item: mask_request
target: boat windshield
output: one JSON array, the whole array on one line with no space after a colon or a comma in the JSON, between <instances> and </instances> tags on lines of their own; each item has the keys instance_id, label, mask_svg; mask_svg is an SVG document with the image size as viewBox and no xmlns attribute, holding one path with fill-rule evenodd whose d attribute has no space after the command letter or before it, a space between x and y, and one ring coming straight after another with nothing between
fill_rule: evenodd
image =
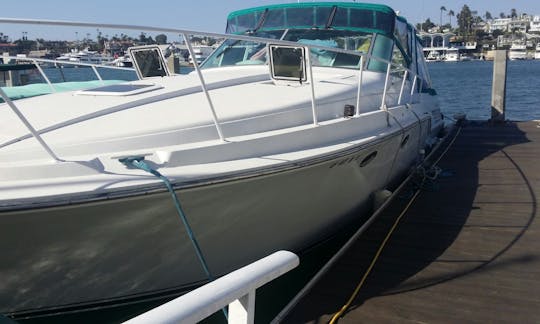
<instances>
[{"instance_id":1,"label":"boat windshield","mask_svg":"<svg viewBox=\"0 0 540 324\"><path fill-rule=\"evenodd\" d=\"M395 13L391 8L384 5L336 2L305 3L272 5L231 12L227 20L227 33L242 34L247 32L265 30L307 29L312 28L323 29L366 30L387 35L391 35L394 29Z\"/></svg>"},{"instance_id":2,"label":"boat windshield","mask_svg":"<svg viewBox=\"0 0 540 324\"><path fill-rule=\"evenodd\" d=\"M350 50L355 50L364 53L368 53L372 43L373 34L360 31L355 31L324 29L296 29L292 30L278 30L252 33L251 35L259 37L278 39L297 42L301 44L312 45ZM227 40L206 60L203 66L205 68L237 65L262 64L266 64L266 44L253 42L233 40ZM338 53L321 49L311 48L310 58L314 66L323 66L344 67L357 68L360 59L359 56L350 54Z\"/></svg>"}]
</instances>

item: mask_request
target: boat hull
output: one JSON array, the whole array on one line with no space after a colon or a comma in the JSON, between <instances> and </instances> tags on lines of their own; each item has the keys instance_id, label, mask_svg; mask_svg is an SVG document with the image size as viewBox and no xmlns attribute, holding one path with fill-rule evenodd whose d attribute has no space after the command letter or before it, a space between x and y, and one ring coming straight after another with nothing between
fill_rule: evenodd
<instances>
[{"instance_id":1,"label":"boat hull","mask_svg":"<svg viewBox=\"0 0 540 324\"><path fill-rule=\"evenodd\" d=\"M142 298L166 291L187 291L207 280L188 235L176 211L169 193L165 191L63 206L0 213L1 243L4 248L1 275L0 313L18 315L79 306L83 308L137 297ZM293 165L283 170L215 183L178 189L177 193L212 274L220 276L280 249L298 252L330 236L348 224L361 223L363 214L371 208L371 194L403 175L418 157L419 146L424 142L429 123L415 123L403 130L389 134L373 142L363 144L304 165Z\"/></svg>"}]
</instances>

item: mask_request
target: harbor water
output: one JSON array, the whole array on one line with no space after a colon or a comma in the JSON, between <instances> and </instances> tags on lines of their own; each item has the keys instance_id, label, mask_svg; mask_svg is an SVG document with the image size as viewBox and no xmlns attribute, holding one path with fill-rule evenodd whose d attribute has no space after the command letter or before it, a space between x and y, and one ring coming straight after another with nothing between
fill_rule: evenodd
<instances>
[{"instance_id":1,"label":"harbor water","mask_svg":"<svg viewBox=\"0 0 540 324\"><path fill-rule=\"evenodd\" d=\"M433 86L438 93L442 111L445 116L451 117L457 113L465 113L468 120L488 120L491 115L491 92L493 73L493 61L465 61L463 62L436 62L427 64L431 75ZM540 60L508 61L507 68L506 113L506 119L516 121L540 119Z\"/></svg>"}]
</instances>

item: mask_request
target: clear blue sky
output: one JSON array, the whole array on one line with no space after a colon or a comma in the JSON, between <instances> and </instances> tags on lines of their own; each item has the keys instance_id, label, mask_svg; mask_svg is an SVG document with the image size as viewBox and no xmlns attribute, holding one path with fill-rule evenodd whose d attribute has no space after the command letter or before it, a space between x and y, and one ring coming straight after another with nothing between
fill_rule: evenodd
<instances>
[{"instance_id":1,"label":"clear blue sky","mask_svg":"<svg viewBox=\"0 0 540 324\"><path fill-rule=\"evenodd\" d=\"M144 0L121 1L115 0L68 1L62 0L28 0L24 1L3 1L0 5L0 16L12 18L34 18L61 20L142 25L161 27L169 27L212 32L224 32L226 16L231 11L251 7L272 4L298 2L289 0L214 0ZM365 1L385 4L391 7L414 24L424 20L429 17L433 22L438 23L440 19L440 7L445 6L447 10L452 10L457 14L465 4L482 16L488 10L495 18L502 12L509 14L511 9L515 8L518 13L540 14L540 1L536 0L416 0L389 0L385 1ZM56 39L66 39L71 40L84 38L88 33L91 38L95 38L97 33L95 29L64 28L60 29L52 29L41 26L29 26L0 24L0 31L10 36L12 40L18 39L22 36L22 32L26 30L29 39L42 38L47 40ZM104 35L112 36L119 31L101 30ZM443 23L447 23L449 18L445 12L443 16ZM169 40L176 40L177 36L169 34ZM137 36L138 32L134 31L128 35ZM454 16L451 20L455 26L456 19Z\"/></svg>"}]
</instances>

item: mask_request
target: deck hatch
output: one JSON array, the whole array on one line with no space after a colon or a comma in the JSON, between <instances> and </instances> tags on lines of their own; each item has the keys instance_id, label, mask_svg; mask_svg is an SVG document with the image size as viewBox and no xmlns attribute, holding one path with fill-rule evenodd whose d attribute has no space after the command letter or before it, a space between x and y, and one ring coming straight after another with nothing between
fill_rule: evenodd
<instances>
[{"instance_id":1,"label":"deck hatch","mask_svg":"<svg viewBox=\"0 0 540 324\"><path fill-rule=\"evenodd\" d=\"M126 96L138 94L156 90L163 87L158 85L152 84L114 84L95 88L79 91L75 94L80 95L107 96Z\"/></svg>"}]
</instances>

